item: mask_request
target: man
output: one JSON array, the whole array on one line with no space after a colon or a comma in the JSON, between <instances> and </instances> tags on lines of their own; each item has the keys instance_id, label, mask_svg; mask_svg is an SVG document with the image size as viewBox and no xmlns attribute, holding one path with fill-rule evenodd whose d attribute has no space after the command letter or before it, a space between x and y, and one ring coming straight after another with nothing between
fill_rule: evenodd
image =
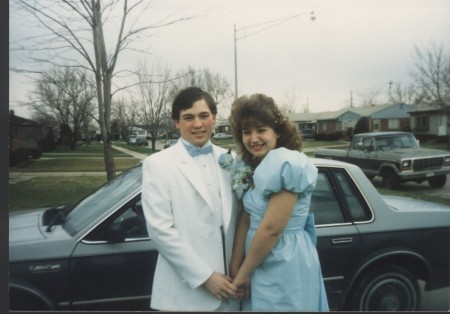
<instances>
[{"instance_id":1,"label":"man","mask_svg":"<svg viewBox=\"0 0 450 314\"><path fill-rule=\"evenodd\" d=\"M173 146L146 158L143 164L143 181L142 202L150 237L160 252L153 282L151 308L168 311L225 311L238 310L238 303L234 298L236 289L227 273L234 237L236 218L236 200L232 195L229 171L221 168L217 161L220 155L228 151L212 144L210 140L216 120L217 108L211 96L199 88L191 87L183 90L176 96L172 106L172 117L181 136L180 140Z\"/></svg>"}]
</instances>

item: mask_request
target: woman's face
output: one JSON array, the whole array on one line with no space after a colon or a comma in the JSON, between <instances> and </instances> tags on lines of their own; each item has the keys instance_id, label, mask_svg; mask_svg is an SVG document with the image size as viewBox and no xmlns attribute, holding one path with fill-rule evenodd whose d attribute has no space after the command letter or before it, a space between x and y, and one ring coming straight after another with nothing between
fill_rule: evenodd
<instances>
[{"instance_id":1,"label":"woman's face","mask_svg":"<svg viewBox=\"0 0 450 314\"><path fill-rule=\"evenodd\" d=\"M242 131L242 138L244 145L249 152L254 156L258 158L262 158L271 150L277 147L277 140L279 136L272 127L265 125L257 125L249 128L244 128Z\"/></svg>"}]
</instances>

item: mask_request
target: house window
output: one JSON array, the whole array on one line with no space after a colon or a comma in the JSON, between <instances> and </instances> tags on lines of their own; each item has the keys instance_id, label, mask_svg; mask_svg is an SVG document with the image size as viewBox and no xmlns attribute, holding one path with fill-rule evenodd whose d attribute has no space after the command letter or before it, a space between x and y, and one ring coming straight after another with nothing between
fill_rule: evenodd
<instances>
[{"instance_id":1,"label":"house window","mask_svg":"<svg viewBox=\"0 0 450 314\"><path fill-rule=\"evenodd\" d=\"M374 119L373 122L372 127L373 125L373 131L380 131L380 120L376 119Z\"/></svg>"},{"instance_id":2,"label":"house window","mask_svg":"<svg viewBox=\"0 0 450 314\"><path fill-rule=\"evenodd\" d=\"M416 116L415 119L415 130L418 131L428 131L429 127L429 117L427 116Z\"/></svg>"},{"instance_id":3,"label":"house window","mask_svg":"<svg viewBox=\"0 0 450 314\"><path fill-rule=\"evenodd\" d=\"M396 130L400 129L400 123L399 119L388 119L388 129L392 130Z\"/></svg>"}]
</instances>

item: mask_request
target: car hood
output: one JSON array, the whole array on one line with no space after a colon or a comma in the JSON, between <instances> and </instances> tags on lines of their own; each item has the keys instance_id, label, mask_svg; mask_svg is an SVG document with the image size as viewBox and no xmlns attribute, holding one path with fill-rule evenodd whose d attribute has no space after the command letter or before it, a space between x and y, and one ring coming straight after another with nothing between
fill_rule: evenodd
<instances>
[{"instance_id":1,"label":"car hood","mask_svg":"<svg viewBox=\"0 0 450 314\"><path fill-rule=\"evenodd\" d=\"M412 159L413 158L434 157L442 155L442 156L449 155L449 152L444 150L431 149L421 148L413 148L409 149L397 149L386 151L386 153L393 155L395 155L401 157L407 157L411 158L413 155Z\"/></svg>"},{"instance_id":2,"label":"car hood","mask_svg":"<svg viewBox=\"0 0 450 314\"><path fill-rule=\"evenodd\" d=\"M15 213L10 214L9 221L9 235L10 243L20 242L27 241L40 240L45 238L45 236L41 230L40 227L43 213L45 212L46 208L32 210L22 211L19 213L13 212Z\"/></svg>"},{"instance_id":3,"label":"car hood","mask_svg":"<svg viewBox=\"0 0 450 314\"><path fill-rule=\"evenodd\" d=\"M11 213L9 217L9 258L10 262L34 260L53 259L69 256L77 242L74 238L70 237L60 225L54 226L51 231L47 232L46 227L42 225L42 216L47 208L41 208L33 210L21 211L17 213Z\"/></svg>"}]
</instances>

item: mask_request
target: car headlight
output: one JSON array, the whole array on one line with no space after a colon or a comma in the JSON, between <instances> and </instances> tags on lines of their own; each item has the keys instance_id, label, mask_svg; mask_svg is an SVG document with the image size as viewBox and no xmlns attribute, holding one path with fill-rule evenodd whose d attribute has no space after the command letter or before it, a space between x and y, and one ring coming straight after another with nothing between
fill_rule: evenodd
<instances>
[{"instance_id":1,"label":"car headlight","mask_svg":"<svg viewBox=\"0 0 450 314\"><path fill-rule=\"evenodd\" d=\"M401 165L402 169L407 168L411 168L411 160L403 160L401 163Z\"/></svg>"},{"instance_id":2,"label":"car headlight","mask_svg":"<svg viewBox=\"0 0 450 314\"><path fill-rule=\"evenodd\" d=\"M444 164L450 165L450 156L446 156L445 158L444 156Z\"/></svg>"}]
</instances>

